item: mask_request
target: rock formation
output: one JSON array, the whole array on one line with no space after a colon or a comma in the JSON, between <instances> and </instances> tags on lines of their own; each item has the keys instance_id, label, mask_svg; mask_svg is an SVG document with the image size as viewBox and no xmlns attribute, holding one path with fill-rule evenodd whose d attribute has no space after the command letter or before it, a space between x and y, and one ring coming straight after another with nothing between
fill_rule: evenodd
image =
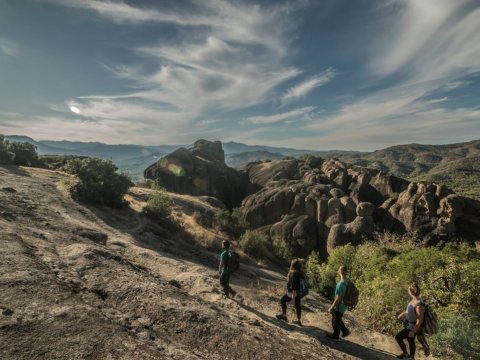
<instances>
[{"instance_id":1,"label":"rock formation","mask_svg":"<svg viewBox=\"0 0 480 360\"><path fill-rule=\"evenodd\" d=\"M454 235L462 236L472 241L480 240L480 202L475 200L456 195L444 186L438 184L414 183L373 169L347 165L336 159L325 160L318 158L307 161L292 158L262 163L252 163L246 168L251 183L262 188L243 200L241 210L252 228L267 229L271 236L281 235L296 255L303 256L314 250L318 250L323 257L336 246L348 243L356 244L364 237L372 234L375 227L398 233L414 233L427 244L433 244L450 239Z\"/></svg>"},{"instance_id":2,"label":"rock formation","mask_svg":"<svg viewBox=\"0 0 480 360\"><path fill-rule=\"evenodd\" d=\"M210 196L216 197L224 203L230 208L238 206L246 195L248 181L245 174L228 167L225 163L225 155L220 141L211 142L206 140L197 140L190 149L180 148L162 158L156 163L147 168L144 173L145 178L158 180L161 185L169 191L184 194Z\"/></svg>"}]
</instances>

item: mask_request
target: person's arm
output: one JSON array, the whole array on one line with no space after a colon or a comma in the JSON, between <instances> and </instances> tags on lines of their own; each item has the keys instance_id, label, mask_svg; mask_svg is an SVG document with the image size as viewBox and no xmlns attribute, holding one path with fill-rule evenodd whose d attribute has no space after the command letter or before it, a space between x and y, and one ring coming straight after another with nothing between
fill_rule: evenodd
<instances>
[{"instance_id":1,"label":"person's arm","mask_svg":"<svg viewBox=\"0 0 480 360\"><path fill-rule=\"evenodd\" d=\"M411 338L413 338L420 328L422 326L424 318L425 311L425 307L421 305L419 305L416 307L417 319L414 328L411 330L408 336Z\"/></svg>"},{"instance_id":2,"label":"person's arm","mask_svg":"<svg viewBox=\"0 0 480 360\"><path fill-rule=\"evenodd\" d=\"M337 306L342 300L344 298L339 294L337 294L333 302L329 308L328 311L330 313L332 313Z\"/></svg>"},{"instance_id":3,"label":"person's arm","mask_svg":"<svg viewBox=\"0 0 480 360\"><path fill-rule=\"evenodd\" d=\"M400 313L397 318L399 319L397 320L401 320L405 319L406 315L407 317L407 312L405 311L401 313Z\"/></svg>"},{"instance_id":4,"label":"person's arm","mask_svg":"<svg viewBox=\"0 0 480 360\"><path fill-rule=\"evenodd\" d=\"M222 255L224 254L221 254L220 257L220 261L219 265L218 272L221 273L221 270L224 266L224 257Z\"/></svg>"},{"instance_id":5,"label":"person's arm","mask_svg":"<svg viewBox=\"0 0 480 360\"><path fill-rule=\"evenodd\" d=\"M329 313L332 313L336 306L342 301L343 298L344 297L339 294L337 294L333 302L328 310Z\"/></svg>"}]
</instances>

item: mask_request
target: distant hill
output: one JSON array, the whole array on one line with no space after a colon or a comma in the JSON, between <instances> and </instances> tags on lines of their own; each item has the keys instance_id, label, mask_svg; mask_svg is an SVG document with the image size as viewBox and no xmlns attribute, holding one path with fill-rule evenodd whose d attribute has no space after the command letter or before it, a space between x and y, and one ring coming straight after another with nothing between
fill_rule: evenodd
<instances>
[{"instance_id":1,"label":"distant hill","mask_svg":"<svg viewBox=\"0 0 480 360\"><path fill-rule=\"evenodd\" d=\"M285 157L285 155L280 153L273 153L266 151L246 151L248 152L236 153L230 153L225 156L225 160L226 164L233 168L240 169L244 169L248 163L259 161L275 160L279 160Z\"/></svg>"},{"instance_id":2,"label":"distant hill","mask_svg":"<svg viewBox=\"0 0 480 360\"><path fill-rule=\"evenodd\" d=\"M411 144L394 146L371 152L344 151L340 150L317 151L258 145L250 145L234 142L227 142L223 143L227 165L241 170L250 162L281 159L286 156L300 156L306 154L310 154L328 158L337 158L348 163L375 168L414 181L437 181L450 187L460 194L480 199L480 139L471 142L443 145L431 145ZM92 156L111 160L119 167L120 171L125 172L131 176L134 181L142 179L144 170L163 156L180 147L188 147L188 145L166 145L150 146L118 144L113 145L96 142L51 141L37 141L29 137L12 135L5 137L11 141L24 141L34 144L37 148L40 155L69 155Z\"/></svg>"},{"instance_id":3,"label":"distant hill","mask_svg":"<svg viewBox=\"0 0 480 360\"><path fill-rule=\"evenodd\" d=\"M445 145L428 145L412 144L395 146L373 152L354 155L342 155L338 157L347 163L371 167L415 181L437 181L450 187L460 194L480 199L480 140L470 141L470 142Z\"/></svg>"}]
</instances>

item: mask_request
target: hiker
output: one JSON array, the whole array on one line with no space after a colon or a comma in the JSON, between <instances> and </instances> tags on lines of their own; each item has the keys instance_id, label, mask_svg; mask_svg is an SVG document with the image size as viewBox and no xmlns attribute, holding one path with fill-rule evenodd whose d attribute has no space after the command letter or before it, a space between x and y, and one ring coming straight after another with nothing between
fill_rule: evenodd
<instances>
[{"instance_id":1,"label":"hiker","mask_svg":"<svg viewBox=\"0 0 480 360\"><path fill-rule=\"evenodd\" d=\"M346 294L347 288L347 267L343 265L338 268L338 273L340 277L340 281L336 285L335 291L334 300L328 310L329 313L332 314L332 321L333 333L325 335L329 338L335 340L340 340L340 333L342 333L342 337L344 338L351 334L345 325L342 319L347 307L343 300Z\"/></svg>"},{"instance_id":2,"label":"hiker","mask_svg":"<svg viewBox=\"0 0 480 360\"><path fill-rule=\"evenodd\" d=\"M282 297L280 301L282 310L282 314L277 315L276 317L281 320L287 321L287 302L293 302L296 310L297 320L292 322L302 327L301 318L301 299L306 291L301 289L306 287L305 282L305 276L303 272L303 268L302 263L300 259L295 259L291 261L290 268L287 277L287 285L286 294Z\"/></svg>"},{"instance_id":3,"label":"hiker","mask_svg":"<svg viewBox=\"0 0 480 360\"><path fill-rule=\"evenodd\" d=\"M237 293L229 286L230 277L233 270L229 268L229 254L231 253L230 248L230 242L226 240L222 242L222 252L220 255L219 271L220 277L220 283L223 289L226 298L232 297L233 299Z\"/></svg>"},{"instance_id":4,"label":"hiker","mask_svg":"<svg viewBox=\"0 0 480 360\"><path fill-rule=\"evenodd\" d=\"M403 353L396 357L402 359L414 359L416 350L415 337L420 330L423 323L425 310L425 306L420 297L420 289L416 283L412 283L408 288L408 293L412 299L408 304L405 312L402 312L398 317L399 320L404 320L404 329L395 336L395 339L399 345ZM404 342L405 338L408 341L410 354L408 354L406 346Z\"/></svg>"}]
</instances>

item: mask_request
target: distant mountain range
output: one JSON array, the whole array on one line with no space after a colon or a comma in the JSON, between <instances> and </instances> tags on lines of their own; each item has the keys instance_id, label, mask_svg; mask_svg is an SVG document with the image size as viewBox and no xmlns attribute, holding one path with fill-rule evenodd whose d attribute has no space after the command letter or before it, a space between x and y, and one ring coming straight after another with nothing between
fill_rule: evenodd
<instances>
[{"instance_id":1,"label":"distant mountain range","mask_svg":"<svg viewBox=\"0 0 480 360\"><path fill-rule=\"evenodd\" d=\"M249 162L281 159L286 156L298 156L304 154L310 154L328 158L335 157L348 163L375 168L414 181L426 180L440 182L450 187L460 194L480 199L480 140L470 142L446 145L428 145L412 144L395 146L371 152L364 152L333 150L329 151L317 151L257 145L250 145L234 142L223 142L227 165L242 170ZM92 156L111 160L118 166L120 170L128 174L136 181L142 179L144 169L155 162L164 155L180 147L186 147L190 145L164 145L154 146L132 145L111 145L98 142L46 141L37 141L27 136L5 136L9 141L25 141L35 145L40 155L69 155Z\"/></svg>"}]
</instances>

